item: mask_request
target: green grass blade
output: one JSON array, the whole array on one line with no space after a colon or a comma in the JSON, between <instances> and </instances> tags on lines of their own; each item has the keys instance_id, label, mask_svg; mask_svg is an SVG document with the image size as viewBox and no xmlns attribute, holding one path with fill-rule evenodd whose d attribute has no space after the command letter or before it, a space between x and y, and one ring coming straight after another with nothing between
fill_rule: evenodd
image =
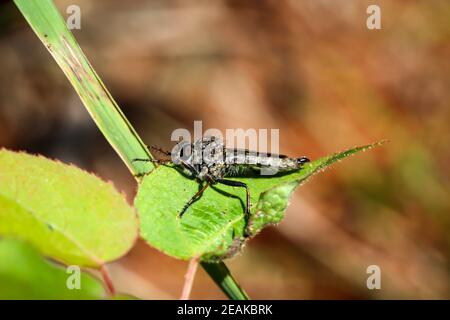
<instances>
[{"instance_id":1,"label":"green grass blade","mask_svg":"<svg viewBox=\"0 0 450 320\"><path fill-rule=\"evenodd\" d=\"M143 162L132 162L137 158L150 158L151 156L145 145L118 106L83 53L72 33L68 30L64 20L51 0L13 0L39 38L49 51L69 80L80 97L86 108L103 134L125 163L131 172L136 176L149 171L153 168L151 164ZM226 286L221 286L221 280L214 277L222 273L217 264L218 271L209 273L229 297L241 297L240 291L235 291L239 287L232 277L227 278ZM211 265L210 270L216 268Z\"/></svg>"},{"instance_id":2,"label":"green grass blade","mask_svg":"<svg viewBox=\"0 0 450 320\"><path fill-rule=\"evenodd\" d=\"M41 41L46 47L69 80L78 94L89 113L106 138L123 160L133 174L137 175L150 170L152 165L144 162L133 162L132 160L138 158L147 158L151 156L146 147L134 129L128 121L85 56L73 35L68 29L64 20L51 0L14 0L17 6Z\"/></svg>"},{"instance_id":3,"label":"green grass blade","mask_svg":"<svg viewBox=\"0 0 450 320\"><path fill-rule=\"evenodd\" d=\"M209 275L213 278L216 283L229 298L235 300L249 300L248 296L245 292L237 283L232 276L229 270L223 262L213 263L201 262L202 266Z\"/></svg>"}]
</instances>

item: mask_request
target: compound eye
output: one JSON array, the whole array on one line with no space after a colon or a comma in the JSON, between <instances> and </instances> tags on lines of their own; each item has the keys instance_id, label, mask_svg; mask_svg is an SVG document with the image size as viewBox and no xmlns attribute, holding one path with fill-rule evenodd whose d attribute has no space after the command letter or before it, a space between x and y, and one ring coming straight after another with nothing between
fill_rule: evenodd
<instances>
[{"instance_id":1,"label":"compound eye","mask_svg":"<svg viewBox=\"0 0 450 320\"><path fill-rule=\"evenodd\" d=\"M297 163L300 165L310 162L311 161L307 158L305 157L301 157L297 159Z\"/></svg>"}]
</instances>

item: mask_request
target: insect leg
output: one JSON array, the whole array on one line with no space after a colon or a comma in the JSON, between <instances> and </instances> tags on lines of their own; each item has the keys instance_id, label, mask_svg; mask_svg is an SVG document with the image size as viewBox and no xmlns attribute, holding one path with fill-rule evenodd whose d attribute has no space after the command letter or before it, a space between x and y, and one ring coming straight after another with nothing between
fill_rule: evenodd
<instances>
[{"instance_id":1,"label":"insect leg","mask_svg":"<svg viewBox=\"0 0 450 320\"><path fill-rule=\"evenodd\" d=\"M171 152L163 150L163 149L156 146L148 146L149 149L150 147L150 149L159 153L166 156L171 156Z\"/></svg>"},{"instance_id":2,"label":"insect leg","mask_svg":"<svg viewBox=\"0 0 450 320\"><path fill-rule=\"evenodd\" d=\"M166 164L171 162L171 160L167 160L153 159L137 158L135 159L133 159L132 162L152 162L158 164Z\"/></svg>"},{"instance_id":3,"label":"insect leg","mask_svg":"<svg viewBox=\"0 0 450 320\"><path fill-rule=\"evenodd\" d=\"M185 205L182 210L179 214L180 219L182 216L189 207L190 206L197 200L200 198L203 193L210 185L210 183L208 182L200 188L197 192Z\"/></svg>"},{"instance_id":4,"label":"insect leg","mask_svg":"<svg viewBox=\"0 0 450 320\"><path fill-rule=\"evenodd\" d=\"M226 185L237 187L241 187L245 188L246 192L246 220L248 221L250 217L250 194L248 186L245 183L237 181L224 179L218 179L220 180L215 180L219 183Z\"/></svg>"}]
</instances>

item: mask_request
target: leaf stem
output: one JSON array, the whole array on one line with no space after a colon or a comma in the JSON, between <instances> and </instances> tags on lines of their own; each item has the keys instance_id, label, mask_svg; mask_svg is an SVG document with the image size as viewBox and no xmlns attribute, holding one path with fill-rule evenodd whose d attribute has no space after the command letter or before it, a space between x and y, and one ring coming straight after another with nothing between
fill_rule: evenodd
<instances>
[{"instance_id":1,"label":"leaf stem","mask_svg":"<svg viewBox=\"0 0 450 320\"><path fill-rule=\"evenodd\" d=\"M196 258L192 258L189 263L187 272L186 272L185 276L185 280L180 300L188 300L190 296L190 294L192 290L194 280L198 265L200 259Z\"/></svg>"},{"instance_id":2,"label":"leaf stem","mask_svg":"<svg viewBox=\"0 0 450 320\"><path fill-rule=\"evenodd\" d=\"M116 292L111 278L108 270L107 269L106 265L102 265L100 269L103 281L104 282L107 293L110 297L114 297Z\"/></svg>"}]
</instances>

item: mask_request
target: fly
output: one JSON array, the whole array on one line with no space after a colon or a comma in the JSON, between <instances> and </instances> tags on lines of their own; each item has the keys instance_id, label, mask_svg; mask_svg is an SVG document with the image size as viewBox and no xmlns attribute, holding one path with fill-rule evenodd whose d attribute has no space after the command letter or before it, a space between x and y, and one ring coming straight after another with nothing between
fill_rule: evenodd
<instances>
[{"instance_id":1,"label":"fly","mask_svg":"<svg viewBox=\"0 0 450 320\"><path fill-rule=\"evenodd\" d=\"M291 158L284 155L268 154L260 155L255 152L244 149L234 149L226 148L221 140L215 137L205 137L192 143L182 141L177 144L171 153L160 148L152 146L151 149L171 159L135 159L132 161L137 161L152 162L158 164L171 164L193 179L199 182L199 189L195 195L188 201L178 215L181 217L192 204L199 199L205 190L211 185L220 184L236 187L240 187L246 189L246 200L245 215L247 223L250 216L250 194L249 187L243 182L227 179L231 177L250 177L259 174L265 169L275 169L277 173L286 173L300 169L306 163L310 161L307 157Z\"/></svg>"}]
</instances>

